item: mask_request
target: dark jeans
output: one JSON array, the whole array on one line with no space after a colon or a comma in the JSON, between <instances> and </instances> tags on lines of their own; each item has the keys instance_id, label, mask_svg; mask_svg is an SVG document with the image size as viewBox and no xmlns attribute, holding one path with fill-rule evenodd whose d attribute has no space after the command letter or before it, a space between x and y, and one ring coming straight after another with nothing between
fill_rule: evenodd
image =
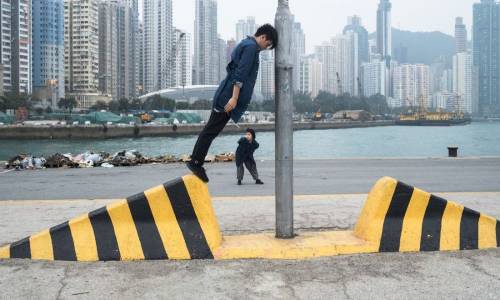
<instances>
[{"instance_id":1,"label":"dark jeans","mask_svg":"<svg viewBox=\"0 0 500 300\"><path fill-rule=\"evenodd\" d=\"M210 147L213 141L220 133L228 123L230 119L230 115L224 112L218 112L212 111L211 115L207 123L204 128L200 134L196 143L193 150L192 157L192 162L198 166L202 166L208 153Z\"/></svg>"},{"instance_id":2,"label":"dark jeans","mask_svg":"<svg viewBox=\"0 0 500 300\"><path fill-rule=\"evenodd\" d=\"M239 166L237 166L237 179L239 180L243 180L244 174L244 166L247 168L254 180L258 180L260 178L259 177L256 164L255 161L251 160L246 160L248 161L244 161L244 163Z\"/></svg>"}]
</instances>

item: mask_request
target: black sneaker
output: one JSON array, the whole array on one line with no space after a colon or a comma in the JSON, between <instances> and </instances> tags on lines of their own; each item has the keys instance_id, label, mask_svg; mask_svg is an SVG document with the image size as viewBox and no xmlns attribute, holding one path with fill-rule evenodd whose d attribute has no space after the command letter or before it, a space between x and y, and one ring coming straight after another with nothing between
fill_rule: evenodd
<instances>
[{"instance_id":1,"label":"black sneaker","mask_svg":"<svg viewBox=\"0 0 500 300\"><path fill-rule=\"evenodd\" d=\"M242 181L240 180L238 180L237 185L242 185Z\"/></svg>"},{"instance_id":2,"label":"black sneaker","mask_svg":"<svg viewBox=\"0 0 500 300\"><path fill-rule=\"evenodd\" d=\"M210 182L209 181L209 179L204 168L191 162L188 162L187 165L188 169L196 176L201 180L206 183Z\"/></svg>"},{"instance_id":3,"label":"black sneaker","mask_svg":"<svg viewBox=\"0 0 500 300\"><path fill-rule=\"evenodd\" d=\"M257 181L256 179L256 184L259 185L263 185L264 184L259 178Z\"/></svg>"}]
</instances>

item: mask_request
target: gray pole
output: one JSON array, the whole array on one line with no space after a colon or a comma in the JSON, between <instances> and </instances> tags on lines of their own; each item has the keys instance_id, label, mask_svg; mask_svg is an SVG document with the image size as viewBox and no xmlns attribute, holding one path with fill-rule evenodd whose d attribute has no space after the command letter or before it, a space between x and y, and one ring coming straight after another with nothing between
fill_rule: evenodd
<instances>
[{"instance_id":1,"label":"gray pole","mask_svg":"<svg viewBox=\"0 0 500 300\"><path fill-rule=\"evenodd\" d=\"M278 32L279 40L278 45L275 51L276 57L275 75L276 107L276 133L275 146L276 152L275 167L276 171L275 180L276 202L276 238L289 239L294 237L293 222L293 136L292 65L291 45L292 39L292 19L288 0L279 0L278 8L275 21L275 25Z\"/></svg>"}]
</instances>

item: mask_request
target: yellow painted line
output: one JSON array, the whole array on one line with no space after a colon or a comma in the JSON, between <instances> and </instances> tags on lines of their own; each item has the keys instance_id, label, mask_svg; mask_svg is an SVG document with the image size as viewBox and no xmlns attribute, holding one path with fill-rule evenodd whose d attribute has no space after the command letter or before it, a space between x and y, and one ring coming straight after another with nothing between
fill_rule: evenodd
<instances>
[{"instance_id":1,"label":"yellow painted line","mask_svg":"<svg viewBox=\"0 0 500 300\"><path fill-rule=\"evenodd\" d=\"M397 183L398 182L394 179L386 177L377 182L370 193L356 225L355 228L355 232L356 236L368 241L377 243L377 247L379 247L385 218L393 196Z\"/></svg>"},{"instance_id":2,"label":"yellow painted line","mask_svg":"<svg viewBox=\"0 0 500 300\"><path fill-rule=\"evenodd\" d=\"M443 251L451 251L460 250L460 230L461 218L463 213L464 207L453 202L449 201L445 209L442 219L441 227L440 250Z\"/></svg>"},{"instance_id":3,"label":"yellow painted line","mask_svg":"<svg viewBox=\"0 0 500 300\"><path fill-rule=\"evenodd\" d=\"M193 175L189 175L182 178L188 192L192 204L198 220L210 248L214 252L215 248L219 247L222 241L222 237L216 215L212 205L211 198L206 184Z\"/></svg>"},{"instance_id":4,"label":"yellow painted line","mask_svg":"<svg viewBox=\"0 0 500 300\"><path fill-rule=\"evenodd\" d=\"M121 260L143 260L144 256L138 234L128 204L126 200L123 200L107 206L107 210L111 218L120 252Z\"/></svg>"},{"instance_id":5,"label":"yellow painted line","mask_svg":"<svg viewBox=\"0 0 500 300\"><path fill-rule=\"evenodd\" d=\"M403 220L403 225L401 237L400 242L400 252L413 252L420 251L420 247L423 221L425 214L431 195L423 191L415 188L408 207L405 216Z\"/></svg>"},{"instance_id":6,"label":"yellow painted line","mask_svg":"<svg viewBox=\"0 0 500 300\"><path fill-rule=\"evenodd\" d=\"M215 259L221 260L238 259L308 259L349 254L373 253L378 251L378 246L373 243L366 242L356 237L352 231L334 231L330 232L303 233L294 239L286 240L280 240L275 238L274 233L237 236L226 236L221 247L216 250L214 254Z\"/></svg>"},{"instance_id":7,"label":"yellow painted line","mask_svg":"<svg viewBox=\"0 0 500 300\"><path fill-rule=\"evenodd\" d=\"M32 236L29 238L30 242L31 255L31 259L36 260L54 260L53 248L52 243L51 236L49 230L46 230Z\"/></svg>"},{"instance_id":8,"label":"yellow painted line","mask_svg":"<svg viewBox=\"0 0 500 300\"><path fill-rule=\"evenodd\" d=\"M76 255L78 261L98 261L98 254L94 232L91 223L87 214L69 221L69 225L73 239Z\"/></svg>"},{"instance_id":9,"label":"yellow painted line","mask_svg":"<svg viewBox=\"0 0 500 300\"><path fill-rule=\"evenodd\" d=\"M498 222L494 218L481 214L479 221L478 234L478 243L479 249L497 248L496 228L496 224Z\"/></svg>"},{"instance_id":10,"label":"yellow painted line","mask_svg":"<svg viewBox=\"0 0 500 300\"><path fill-rule=\"evenodd\" d=\"M152 212L153 217L169 259L190 259L190 255L185 242L183 235L176 218L169 198L163 186L158 186L158 187L145 191L145 194Z\"/></svg>"},{"instance_id":11,"label":"yellow painted line","mask_svg":"<svg viewBox=\"0 0 500 300\"><path fill-rule=\"evenodd\" d=\"M0 259L9 259L10 257L10 245L6 245L8 246L1 247L0 250Z\"/></svg>"}]
</instances>

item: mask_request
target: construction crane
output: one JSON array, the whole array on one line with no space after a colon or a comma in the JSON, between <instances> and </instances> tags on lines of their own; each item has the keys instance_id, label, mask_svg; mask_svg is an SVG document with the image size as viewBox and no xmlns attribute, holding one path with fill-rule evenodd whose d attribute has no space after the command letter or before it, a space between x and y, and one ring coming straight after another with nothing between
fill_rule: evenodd
<instances>
[{"instance_id":1,"label":"construction crane","mask_svg":"<svg viewBox=\"0 0 500 300\"><path fill-rule=\"evenodd\" d=\"M339 96L343 96L344 95L343 90L342 83L340 77L339 72L336 72L337 81L338 89L338 94Z\"/></svg>"},{"instance_id":2,"label":"construction crane","mask_svg":"<svg viewBox=\"0 0 500 300\"><path fill-rule=\"evenodd\" d=\"M364 98L364 94L361 81L359 77L357 77L358 91L359 96L360 98Z\"/></svg>"}]
</instances>

